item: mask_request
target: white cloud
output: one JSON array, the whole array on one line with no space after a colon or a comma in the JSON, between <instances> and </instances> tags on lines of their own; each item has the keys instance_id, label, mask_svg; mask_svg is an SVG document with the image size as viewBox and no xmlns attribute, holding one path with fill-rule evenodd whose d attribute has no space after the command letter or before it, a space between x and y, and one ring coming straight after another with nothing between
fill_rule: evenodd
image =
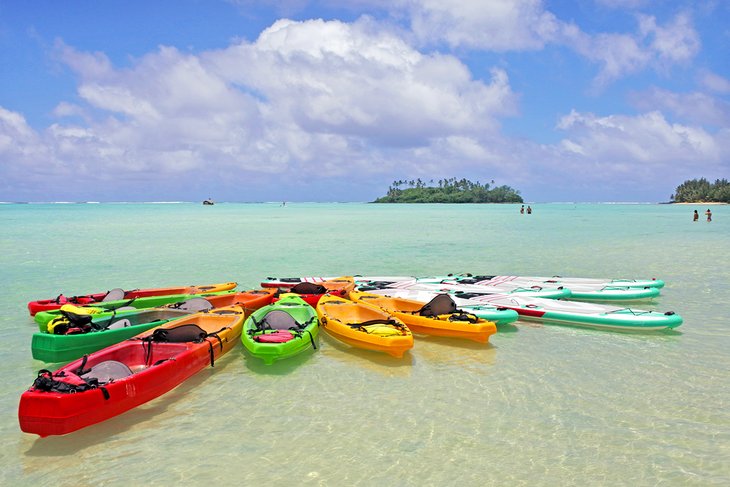
<instances>
[{"instance_id":1,"label":"white cloud","mask_svg":"<svg viewBox=\"0 0 730 487\"><path fill-rule=\"evenodd\" d=\"M272 0L260 0L259 3L269 4L288 15L292 12L301 11L308 4L349 9L354 12L384 13L387 18L398 24L405 24L419 44L429 46L444 43L453 48L461 47L504 51L541 49L555 34L562 25L552 13L544 9L544 0L352 0L348 2L339 2L332 0L291 0L284 2L276 2ZM233 3L246 6L256 2L252 0L228 0Z\"/></svg>"},{"instance_id":2,"label":"white cloud","mask_svg":"<svg viewBox=\"0 0 730 487\"><path fill-rule=\"evenodd\" d=\"M11 175L22 178L26 171L35 172L38 163L49 156L49 149L34 130L28 125L26 119L20 114L0 107L0 159L4 162L0 167L0 174Z\"/></svg>"},{"instance_id":3,"label":"white cloud","mask_svg":"<svg viewBox=\"0 0 730 487\"><path fill-rule=\"evenodd\" d=\"M602 33L590 36L573 25L562 30L562 42L569 46L588 59L601 65L601 69L595 80L595 88L603 88L612 81L637 72L649 67L665 72L672 64L688 62L696 55L700 48L699 36L691 24L691 20L686 14L679 14L664 26L658 25L655 18L650 16L638 16L639 31L635 34Z\"/></svg>"},{"instance_id":4,"label":"white cloud","mask_svg":"<svg viewBox=\"0 0 730 487\"><path fill-rule=\"evenodd\" d=\"M699 36L692 25L691 20L687 14L680 13L669 23L664 27L657 25L655 17L649 16L639 16L640 33L646 40L651 51L661 59L674 63L686 62L694 57L699 50L700 46Z\"/></svg>"},{"instance_id":5,"label":"white cloud","mask_svg":"<svg viewBox=\"0 0 730 487\"><path fill-rule=\"evenodd\" d=\"M243 44L205 56L205 61L221 76L258 93L277 114L309 132L330 133L364 137L388 144L418 145L427 143L427 138L455 133L495 129L498 118L515 112L515 98L511 91L506 74L500 70L493 70L491 84L473 80L467 68L453 56L420 54L399 38L386 32L375 30L371 21L364 19L353 24L317 20L305 22L279 21L263 32L254 44ZM238 69L239 66L255 66L257 69Z\"/></svg>"},{"instance_id":6,"label":"white cloud","mask_svg":"<svg viewBox=\"0 0 730 487\"><path fill-rule=\"evenodd\" d=\"M408 174L413 177L450 177L458 173L498 179L507 174L511 184L548 181L563 184L578 177L592 181L618 175L645 182L679 162L691 168L728 164L728 130L711 133L691 123L727 124L727 104L698 93L681 95L654 89L635 103L648 114L603 116L574 112L562 118L557 127L565 132L564 141L543 145L503 136L499 122L518 113L518 100L505 70L493 67L487 80L475 79L467 66L453 55L418 51L403 33L366 17L352 23L319 20L275 22L254 41L238 41L223 49L192 54L163 46L120 69L102 53L83 53L58 41L57 54L79 77L78 102L60 101L55 110L59 122L36 133L19 114L0 108L0 155L14 167L16 181L25 176L24 170L89 181L97 179L120 180L159 179L161 174L193 185L206 178L229 184L277 178L295 181L304 174L361 180L379 175ZM398 9L410 8L420 20L418 36L422 42L444 42L453 46L480 49L539 49L549 42L568 45L601 67L596 83L601 86L642 69L688 61L699 47L689 17L678 16L661 26L652 17L639 17L638 32L590 35L553 17L538 1L488 3L485 7L491 19L473 3L396 1ZM702 81L720 93L727 89L727 79L706 72ZM679 117L683 124L670 123L660 111Z\"/></svg>"},{"instance_id":7,"label":"white cloud","mask_svg":"<svg viewBox=\"0 0 730 487\"><path fill-rule=\"evenodd\" d=\"M560 27L560 23L553 14L545 10L541 0L494 0L487 2L476 0L423 0L421 1L404 2L410 14L412 31L422 42L431 43L443 41L452 47L463 47L505 51L543 48L545 42L553 38Z\"/></svg>"},{"instance_id":8,"label":"white cloud","mask_svg":"<svg viewBox=\"0 0 730 487\"><path fill-rule=\"evenodd\" d=\"M625 8L634 9L646 5L650 0L596 0L596 3L605 7L621 9Z\"/></svg>"},{"instance_id":9,"label":"white cloud","mask_svg":"<svg viewBox=\"0 0 730 487\"><path fill-rule=\"evenodd\" d=\"M577 51L588 59L602 65L601 69L595 80L596 86L600 88L611 82L628 74L636 72L642 69L649 63L651 56L639 43L634 36L623 34L601 34L594 36L589 36L581 32L576 32L571 35L572 40L571 44Z\"/></svg>"},{"instance_id":10,"label":"white cloud","mask_svg":"<svg viewBox=\"0 0 730 487\"><path fill-rule=\"evenodd\" d=\"M684 93L677 93L658 88L652 88L645 91L634 93L631 97L633 104L642 110L652 111L657 110L670 112L677 118L702 125L719 126L730 126L730 103L721 99L700 92Z\"/></svg>"},{"instance_id":11,"label":"white cloud","mask_svg":"<svg viewBox=\"0 0 730 487\"><path fill-rule=\"evenodd\" d=\"M707 89L720 94L730 94L730 81L726 78L705 70L700 73L699 78L700 84Z\"/></svg>"},{"instance_id":12,"label":"white cloud","mask_svg":"<svg viewBox=\"0 0 730 487\"><path fill-rule=\"evenodd\" d=\"M719 142L719 136L714 136L701 128L678 124L669 123L660 112L650 112L635 116L615 115L603 117L574 111L561 118L557 127L569 133L567 139L562 142L563 147L568 148L573 152L585 155L588 160L600 161L606 170L611 171L625 166L633 171L654 170L671 167L678 163L690 165L719 165L727 155Z\"/></svg>"},{"instance_id":13,"label":"white cloud","mask_svg":"<svg viewBox=\"0 0 730 487\"><path fill-rule=\"evenodd\" d=\"M101 79L113 76L114 70L111 62L105 54L100 52L91 53L79 52L64 43L61 39L57 39L54 46L56 51L56 56L84 78L88 78Z\"/></svg>"},{"instance_id":14,"label":"white cloud","mask_svg":"<svg viewBox=\"0 0 730 487\"><path fill-rule=\"evenodd\" d=\"M40 135L33 132L19 115L4 111L6 123L0 126L0 139L9 147L45 147L45 154L32 163L55 165L57 173L89 178L135 178L152 174L193 174L197 172L224 178L287 173L291 176L306 172L332 176L352 172L366 175L402 164L417 172L423 161L415 159L418 150L441 154L446 140L464 141L445 152L469 163L484 155L483 141L499 132L500 119L516 113L517 100L504 70L493 68L488 82L473 79L467 67L452 55L423 54L366 17L354 23L317 20L298 22L282 19L261 33L255 42L239 42L226 48L192 55L165 46L136 60L127 68L115 68L104 54L79 52L60 41L56 44L60 58L79 75L78 94L82 104L58 103L55 112L62 119ZM72 124L63 117L77 117ZM15 157L25 165L31 160Z\"/></svg>"},{"instance_id":15,"label":"white cloud","mask_svg":"<svg viewBox=\"0 0 730 487\"><path fill-rule=\"evenodd\" d=\"M576 51L587 59L600 65L600 71L595 80L595 88L602 88L613 81L648 68L657 69L666 72L671 65L685 63L694 58L700 48L700 38L688 13L680 12L662 26L653 16L635 13L637 22L634 32L607 32L587 33L571 21L561 19L548 9L545 0L356 0L346 5L328 0L313 2L350 9L354 11L385 12L387 17L397 25L404 23L411 32L400 32L401 38L411 36L417 44L428 47L445 45L452 49L465 49L504 52L509 51L540 50L551 44L565 46ZM649 3L644 0L596 0L600 4L609 8L624 8L635 9ZM307 2L303 0L296 5L301 9Z\"/></svg>"},{"instance_id":16,"label":"white cloud","mask_svg":"<svg viewBox=\"0 0 730 487\"><path fill-rule=\"evenodd\" d=\"M694 58L700 48L700 40L688 13L680 12L662 26L653 16L638 14L636 29L632 32L609 32L587 33L570 21L563 20L547 9L543 0L395 0L386 3L382 0L359 0L356 4L386 10L393 19L404 16L413 36L422 45L431 46L444 44L450 48L495 51L541 50L550 44L562 45L574 50L587 59L600 65L600 71L595 80L595 88L602 88L613 81L648 68L666 71L673 65L685 63ZM644 2L638 0L602 0L602 5L613 8L640 7Z\"/></svg>"},{"instance_id":17,"label":"white cloud","mask_svg":"<svg viewBox=\"0 0 730 487\"><path fill-rule=\"evenodd\" d=\"M61 102L53 109L53 115L60 118L65 117L79 116L84 118L88 116L87 111L82 107L76 104L71 103L67 102Z\"/></svg>"}]
</instances>

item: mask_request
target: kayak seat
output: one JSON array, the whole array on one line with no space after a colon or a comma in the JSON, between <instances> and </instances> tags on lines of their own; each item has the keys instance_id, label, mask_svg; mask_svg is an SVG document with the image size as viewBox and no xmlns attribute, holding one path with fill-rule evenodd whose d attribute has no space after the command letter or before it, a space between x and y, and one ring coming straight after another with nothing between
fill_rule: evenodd
<instances>
[{"instance_id":1,"label":"kayak seat","mask_svg":"<svg viewBox=\"0 0 730 487\"><path fill-rule=\"evenodd\" d=\"M95 365L87 372L83 373L80 377L86 380L91 379L97 379L99 383L107 383L133 375L133 373L127 365L121 362L113 360L108 360Z\"/></svg>"},{"instance_id":2,"label":"kayak seat","mask_svg":"<svg viewBox=\"0 0 730 487\"><path fill-rule=\"evenodd\" d=\"M272 310L267 313L259 324L257 322L257 328L277 330L289 330L290 328L299 329L301 326L290 314L280 310Z\"/></svg>"},{"instance_id":3,"label":"kayak seat","mask_svg":"<svg viewBox=\"0 0 730 487\"><path fill-rule=\"evenodd\" d=\"M293 286L290 290L290 292L298 294L324 294L328 291L324 286L312 283L303 282Z\"/></svg>"},{"instance_id":4,"label":"kayak seat","mask_svg":"<svg viewBox=\"0 0 730 487\"><path fill-rule=\"evenodd\" d=\"M110 324L106 329L111 330L115 329L119 329L128 327L133 325L129 319L120 319Z\"/></svg>"},{"instance_id":5,"label":"kayak seat","mask_svg":"<svg viewBox=\"0 0 730 487\"><path fill-rule=\"evenodd\" d=\"M257 322L253 317L251 318L255 328L249 329L248 333L254 341L263 342L285 342L295 338L301 338L305 332L308 334L313 348L317 348L312 335L311 331L305 328L318 318L314 317L302 324L296 321L290 314L280 310L270 310L264 317L261 322ZM273 330L275 333L267 333L267 330ZM289 335L292 335L290 339Z\"/></svg>"},{"instance_id":6,"label":"kayak seat","mask_svg":"<svg viewBox=\"0 0 730 487\"><path fill-rule=\"evenodd\" d=\"M186 324L171 328L157 328L150 336L146 338L146 341L157 342L177 343L196 342L202 342L208 335L206 331L194 324Z\"/></svg>"},{"instance_id":7,"label":"kayak seat","mask_svg":"<svg viewBox=\"0 0 730 487\"><path fill-rule=\"evenodd\" d=\"M175 304L170 306L176 309L193 312L203 311L207 311L213 308L212 304L204 298L200 297L195 297Z\"/></svg>"},{"instance_id":8,"label":"kayak seat","mask_svg":"<svg viewBox=\"0 0 730 487\"><path fill-rule=\"evenodd\" d=\"M201 343L210 337L215 338L218 342L221 352L223 349L223 341L217 334L226 329L225 327L215 332L208 333L196 324L191 323L169 328L158 328L154 330L152 334L141 339L148 344L146 363L151 363L153 343ZM214 359L215 361L213 342L208 340L211 367L214 366Z\"/></svg>"},{"instance_id":9,"label":"kayak seat","mask_svg":"<svg viewBox=\"0 0 730 487\"><path fill-rule=\"evenodd\" d=\"M418 312L419 315L428 317L455 313L457 312L457 306L451 297L447 294L439 294L421 308Z\"/></svg>"},{"instance_id":10,"label":"kayak seat","mask_svg":"<svg viewBox=\"0 0 730 487\"><path fill-rule=\"evenodd\" d=\"M125 293L123 289L119 288L114 288L107 293L101 300L103 302L115 301L119 300L124 299Z\"/></svg>"}]
</instances>

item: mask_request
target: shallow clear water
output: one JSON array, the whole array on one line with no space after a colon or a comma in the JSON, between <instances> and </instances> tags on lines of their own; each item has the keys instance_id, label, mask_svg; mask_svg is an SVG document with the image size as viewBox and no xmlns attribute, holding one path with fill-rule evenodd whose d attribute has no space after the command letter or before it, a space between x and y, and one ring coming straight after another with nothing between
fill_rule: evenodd
<instances>
[{"instance_id":1,"label":"shallow clear water","mask_svg":"<svg viewBox=\"0 0 730 487\"><path fill-rule=\"evenodd\" d=\"M0 292L0 332L5 346L2 363L0 484L185 484L300 485L725 485L730 484L730 257L730 206L713 206L714 222L691 222L693 206L659 205L536 205L533 215L520 215L515 205L229 204L207 207L197 204L89 204L81 205L0 205ZM415 348L401 360L350 348L324 335L318 351L268 367L245 355L241 347L163 397L109 421L66 436L42 439L20 432L17 422L17 400L45 364L30 358L30 336L36 329L25 308L27 301L67 293L83 293L118 287L128 288L238 281L240 288L254 288L266 276L361 274L442 274L451 272L602 277L659 277L667 282L660 298L639 307L680 313L686 321L675 333L635 335L518 322L516 331L497 333L487 346L418 336Z\"/></svg>"}]
</instances>

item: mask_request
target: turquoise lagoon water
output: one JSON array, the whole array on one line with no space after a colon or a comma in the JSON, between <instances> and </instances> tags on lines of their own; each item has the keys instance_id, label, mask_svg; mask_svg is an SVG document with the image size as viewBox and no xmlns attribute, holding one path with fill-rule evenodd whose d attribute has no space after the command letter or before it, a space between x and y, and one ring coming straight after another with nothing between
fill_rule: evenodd
<instances>
[{"instance_id":1,"label":"turquoise lagoon water","mask_svg":"<svg viewBox=\"0 0 730 487\"><path fill-rule=\"evenodd\" d=\"M207 207L191 204L141 204L1 205L0 261L1 265L0 334L3 340L1 415L0 483L4 485L165 485L176 484L421 486L426 485L724 485L730 484L730 246L730 206L713 206L714 222L691 222L692 211L702 206L553 204L535 205L533 215L520 215L515 205L227 204ZM640 307L680 313L686 321L675 333L623 334L519 322L513 330L494 335L489 346L417 336L415 348L401 360L353 349L323 335L319 350L267 368L239 348L163 397L109 421L66 436L41 439L18 430L17 400L45 364L31 359L30 339L35 327L26 310L26 301L68 293L84 293L118 287L130 288L237 281L240 288L254 288L266 276L362 274L434 275L452 272L611 277L658 277L668 282L659 299Z\"/></svg>"}]
</instances>

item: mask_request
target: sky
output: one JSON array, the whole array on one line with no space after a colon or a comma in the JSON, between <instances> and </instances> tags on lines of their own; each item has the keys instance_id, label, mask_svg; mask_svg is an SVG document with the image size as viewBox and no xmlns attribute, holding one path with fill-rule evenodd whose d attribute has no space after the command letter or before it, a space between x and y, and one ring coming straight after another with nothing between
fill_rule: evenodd
<instances>
[{"instance_id":1,"label":"sky","mask_svg":"<svg viewBox=\"0 0 730 487\"><path fill-rule=\"evenodd\" d=\"M210 197L217 201L370 201L385 194L392 180L463 178L517 189L527 202L664 202L683 181L702 177L712 180L730 177L730 2L723 0L352 0L344 3L331 0L74 0L0 0L0 201L199 201Z\"/></svg>"}]
</instances>

